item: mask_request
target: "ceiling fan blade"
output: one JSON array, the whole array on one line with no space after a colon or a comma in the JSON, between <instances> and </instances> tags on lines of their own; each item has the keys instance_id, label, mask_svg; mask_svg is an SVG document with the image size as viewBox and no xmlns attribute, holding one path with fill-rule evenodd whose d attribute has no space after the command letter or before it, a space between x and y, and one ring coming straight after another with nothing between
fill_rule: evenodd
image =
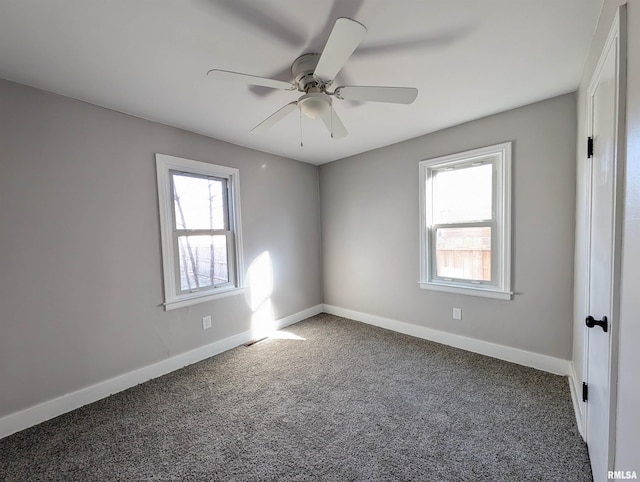
<instances>
[{"instance_id":1,"label":"ceiling fan blade","mask_svg":"<svg viewBox=\"0 0 640 482\"><path fill-rule=\"evenodd\" d=\"M405 104L410 104L416 99L418 92L417 88L397 87L365 86L342 86L337 88L334 93L339 99L354 101L364 101L383 102Z\"/></svg>"},{"instance_id":2,"label":"ceiling fan blade","mask_svg":"<svg viewBox=\"0 0 640 482\"><path fill-rule=\"evenodd\" d=\"M206 74L211 78L218 80L224 80L240 82L247 84L285 90L295 90L296 86L288 82L287 82L246 74L216 69L212 69Z\"/></svg>"},{"instance_id":3,"label":"ceiling fan blade","mask_svg":"<svg viewBox=\"0 0 640 482\"><path fill-rule=\"evenodd\" d=\"M332 0L333 4L322 29L318 31L314 38L307 42L308 50L319 52L326 43L334 26L335 19L343 17L355 19L357 18L360 11L365 0Z\"/></svg>"},{"instance_id":4,"label":"ceiling fan blade","mask_svg":"<svg viewBox=\"0 0 640 482\"><path fill-rule=\"evenodd\" d=\"M277 72L270 72L268 78L276 80L283 79L290 79L292 75L290 64L284 68ZM274 90L257 85L252 85L248 89L258 96L263 97L275 93Z\"/></svg>"},{"instance_id":5,"label":"ceiling fan blade","mask_svg":"<svg viewBox=\"0 0 640 482\"><path fill-rule=\"evenodd\" d=\"M322 118L325 125L331 134L332 138L337 139L346 137L348 133L344 125L332 106L331 108Z\"/></svg>"},{"instance_id":6,"label":"ceiling fan blade","mask_svg":"<svg viewBox=\"0 0 640 482\"><path fill-rule=\"evenodd\" d=\"M267 130L285 117L290 113L297 108L297 100L286 105L278 110L259 124L250 131L260 131Z\"/></svg>"},{"instance_id":7,"label":"ceiling fan blade","mask_svg":"<svg viewBox=\"0 0 640 482\"><path fill-rule=\"evenodd\" d=\"M358 22L349 18L342 17L337 19L321 55L315 70L314 75L316 79L327 83L333 80L351 55L361 42L366 34L366 27Z\"/></svg>"}]
</instances>

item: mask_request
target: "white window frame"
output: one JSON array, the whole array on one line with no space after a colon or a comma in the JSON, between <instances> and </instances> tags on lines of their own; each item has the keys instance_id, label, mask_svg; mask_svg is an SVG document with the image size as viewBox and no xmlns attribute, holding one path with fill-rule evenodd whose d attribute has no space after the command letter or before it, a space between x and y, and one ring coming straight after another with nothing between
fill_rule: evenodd
<instances>
[{"instance_id":1,"label":"white window frame","mask_svg":"<svg viewBox=\"0 0 640 482\"><path fill-rule=\"evenodd\" d=\"M420 196L420 287L424 289L506 300L512 300L511 281L511 142L499 144L426 160L419 162ZM493 164L492 219L468 223L452 223L448 225L434 225L433 220L432 205L433 187L433 174L439 170L472 165L479 162L489 163ZM492 282L472 280L445 278L436 276L435 256L435 231L437 227L454 227L477 226L491 226L493 231L491 252L492 266Z\"/></svg>"},{"instance_id":2,"label":"white window frame","mask_svg":"<svg viewBox=\"0 0 640 482\"><path fill-rule=\"evenodd\" d=\"M156 153L156 162L161 235L162 258L165 300L164 305L166 311L243 293L244 291L241 220L240 211L240 190L238 169ZM179 285L179 262L177 237L182 231L175 228L174 213L174 201L171 176L174 170L190 175L213 177L227 180L227 197L229 233L223 232L227 235L229 283L197 290L182 291Z\"/></svg>"}]
</instances>

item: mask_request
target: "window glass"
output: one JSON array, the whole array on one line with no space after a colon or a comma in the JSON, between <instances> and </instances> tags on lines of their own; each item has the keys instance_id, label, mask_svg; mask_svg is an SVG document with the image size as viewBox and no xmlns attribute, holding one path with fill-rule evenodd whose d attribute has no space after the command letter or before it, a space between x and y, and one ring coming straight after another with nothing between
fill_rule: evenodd
<instances>
[{"instance_id":1,"label":"window glass","mask_svg":"<svg viewBox=\"0 0 640 482\"><path fill-rule=\"evenodd\" d=\"M491 281L491 227L458 227L454 228L438 228L436 232L436 276L440 277L472 280Z\"/></svg>"},{"instance_id":2,"label":"window glass","mask_svg":"<svg viewBox=\"0 0 640 482\"><path fill-rule=\"evenodd\" d=\"M225 229L225 184L226 180L209 177L197 177L173 172L172 177L174 193L175 225L177 229Z\"/></svg>"},{"instance_id":3,"label":"window glass","mask_svg":"<svg viewBox=\"0 0 640 482\"><path fill-rule=\"evenodd\" d=\"M435 171L433 181L433 220L435 224L450 223L477 220L486 220L492 218L492 164L483 164L454 168L446 168Z\"/></svg>"},{"instance_id":4,"label":"window glass","mask_svg":"<svg viewBox=\"0 0 640 482\"><path fill-rule=\"evenodd\" d=\"M195 290L222 284L229 282L227 251L227 237L223 235L208 236L203 234L195 236L179 236L178 241L180 280L181 291Z\"/></svg>"}]
</instances>

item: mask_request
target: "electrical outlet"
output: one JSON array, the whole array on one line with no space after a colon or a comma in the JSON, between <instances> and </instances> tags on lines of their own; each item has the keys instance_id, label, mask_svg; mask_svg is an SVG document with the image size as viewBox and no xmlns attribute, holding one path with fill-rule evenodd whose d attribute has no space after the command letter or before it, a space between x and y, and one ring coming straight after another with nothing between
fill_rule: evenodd
<instances>
[{"instance_id":1,"label":"electrical outlet","mask_svg":"<svg viewBox=\"0 0 640 482\"><path fill-rule=\"evenodd\" d=\"M453 308L453 319L456 320L461 320L462 318L461 308Z\"/></svg>"},{"instance_id":2,"label":"electrical outlet","mask_svg":"<svg viewBox=\"0 0 640 482\"><path fill-rule=\"evenodd\" d=\"M212 320L210 315L209 315L202 317L202 326L203 330L205 330L211 328L212 324Z\"/></svg>"}]
</instances>

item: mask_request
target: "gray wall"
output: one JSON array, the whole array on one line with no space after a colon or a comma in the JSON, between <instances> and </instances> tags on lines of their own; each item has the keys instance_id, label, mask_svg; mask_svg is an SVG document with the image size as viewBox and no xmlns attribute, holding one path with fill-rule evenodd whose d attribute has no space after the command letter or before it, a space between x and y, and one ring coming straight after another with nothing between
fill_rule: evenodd
<instances>
[{"instance_id":1,"label":"gray wall","mask_svg":"<svg viewBox=\"0 0 640 482\"><path fill-rule=\"evenodd\" d=\"M324 301L328 304L569 360L571 353L572 285L574 226L576 107L574 94L568 94L321 166L320 173L324 279ZM513 287L516 295L510 302L419 289L418 184L418 161L425 159L498 143L513 141ZM452 307L462 307L463 321L452 321Z\"/></svg>"},{"instance_id":2,"label":"gray wall","mask_svg":"<svg viewBox=\"0 0 640 482\"><path fill-rule=\"evenodd\" d=\"M322 303L317 167L237 146L129 116L56 95L0 80L0 416L4 415L250 329L251 312L243 295L166 312L160 306L163 300L158 207L154 152L162 153L239 168L240 172L245 268L263 251L271 253L275 282L272 302L277 319ZM200 318L208 313L213 317L213 328L203 332Z\"/></svg>"}]
</instances>

